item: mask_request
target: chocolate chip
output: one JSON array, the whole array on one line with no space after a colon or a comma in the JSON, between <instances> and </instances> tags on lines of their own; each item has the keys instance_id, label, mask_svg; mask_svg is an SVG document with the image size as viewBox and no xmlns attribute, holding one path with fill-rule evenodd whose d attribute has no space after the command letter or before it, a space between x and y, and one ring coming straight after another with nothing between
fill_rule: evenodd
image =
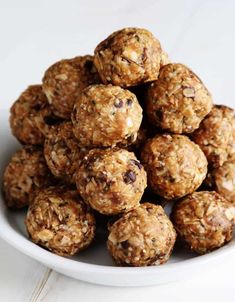
<instances>
[{"instance_id":1,"label":"chocolate chip","mask_svg":"<svg viewBox=\"0 0 235 302\"><path fill-rule=\"evenodd\" d=\"M124 240L126 241L121 242L121 245L123 249L128 249L129 245L129 244L128 240Z\"/></svg>"},{"instance_id":2,"label":"chocolate chip","mask_svg":"<svg viewBox=\"0 0 235 302\"><path fill-rule=\"evenodd\" d=\"M53 116L45 116L43 119L46 124L50 126L58 124L61 122L61 119L57 118Z\"/></svg>"},{"instance_id":3,"label":"chocolate chip","mask_svg":"<svg viewBox=\"0 0 235 302\"><path fill-rule=\"evenodd\" d=\"M121 100L116 100L114 104L114 105L116 108L120 108L123 107L123 101Z\"/></svg>"},{"instance_id":4,"label":"chocolate chip","mask_svg":"<svg viewBox=\"0 0 235 302\"><path fill-rule=\"evenodd\" d=\"M143 167L140 163L139 161L131 159L130 161L140 169Z\"/></svg>"},{"instance_id":5,"label":"chocolate chip","mask_svg":"<svg viewBox=\"0 0 235 302\"><path fill-rule=\"evenodd\" d=\"M133 101L132 99L127 99L127 105L130 106L132 105Z\"/></svg>"},{"instance_id":6,"label":"chocolate chip","mask_svg":"<svg viewBox=\"0 0 235 302\"><path fill-rule=\"evenodd\" d=\"M131 171L133 170L129 170L123 175L123 179L126 184L130 184L136 181L136 176L135 172Z\"/></svg>"}]
</instances>

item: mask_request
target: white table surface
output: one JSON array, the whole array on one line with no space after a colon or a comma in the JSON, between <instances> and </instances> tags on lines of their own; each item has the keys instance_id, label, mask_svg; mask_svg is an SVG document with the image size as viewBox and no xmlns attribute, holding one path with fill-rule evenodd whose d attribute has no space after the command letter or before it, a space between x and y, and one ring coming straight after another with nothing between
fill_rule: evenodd
<instances>
[{"instance_id":1,"label":"white table surface","mask_svg":"<svg viewBox=\"0 0 235 302\"><path fill-rule=\"evenodd\" d=\"M128 26L146 27L152 31L160 40L173 61L184 63L192 68L201 77L208 87L217 103L226 103L230 105L235 105L235 98L234 94L235 82L234 72L235 68L235 1L231 0L171 0L130 0L106 1L72 0L63 1L55 0L42 0L38 1L26 0L0 0L0 109L8 108L13 101L28 84L39 82L46 67L58 59L74 56L80 54L91 53L98 42L114 30ZM186 280L160 286L140 288L117 288L98 286L77 281L64 276L49 269L15 250L0 239L0 302L55 301L128 301L132 300L139 301L206 301L234 301L234 279L235 261L233 255L225 259L223 264L216 265L212 271L203 271L200 276L187 276ZM2 73L2 69L6 70L6 66L10 66L7 72Z\"/></svg>"}]
</instances>

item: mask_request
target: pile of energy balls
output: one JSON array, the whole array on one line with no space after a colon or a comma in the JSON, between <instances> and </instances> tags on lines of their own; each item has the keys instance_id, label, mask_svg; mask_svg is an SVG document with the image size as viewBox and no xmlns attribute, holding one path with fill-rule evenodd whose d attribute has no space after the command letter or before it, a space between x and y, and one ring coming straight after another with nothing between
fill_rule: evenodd
<instances>
[{"instance_id":1,"label":"pile of energy balls","mask_svg":"<svg viewBox=\"0 0 235 302\"><path fill-rule=\"evenodd\" d=\"M3 187L6 205L10 208L17 209L28 207L25 223L29 236L33 242L59 255L71 256L88 247L96 236L96 225L100 224L108 230L107 247L111 256L119 266L147 266L165 263L170 257L177 237L180 246L201 254L209 252L222 246L232 239L235 219L235 117L233 109L220 105L213 105L211 95L201 80L185 65L171 62L158 41L147 29L125 28L111 34L95 48L94 56L87 55L59 61L48 68L43 76L42 84L29 86L14 103L10 111L10 124L13 134L22 144L22 148L13 155L4 172ZM170 218L164 213L164 206L168 202L174 204Z\"/></svg>"}]
</instances>

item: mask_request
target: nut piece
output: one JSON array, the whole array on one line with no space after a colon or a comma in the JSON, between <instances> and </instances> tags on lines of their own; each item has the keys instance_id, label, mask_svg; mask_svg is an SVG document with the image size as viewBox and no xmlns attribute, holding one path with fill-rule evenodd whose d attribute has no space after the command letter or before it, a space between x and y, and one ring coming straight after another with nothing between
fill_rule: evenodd
<instances>
[{"instance_id":1,"label":"nut piece","mask_svg":"<svg viewBox=\"0 0 235 302\"><path fill-rule=\"evenodd\" d=\"M107 243L108 249L111 255L117 264L123 266L146 266L163 264L168 260L172 251L176 237L176 233L171 222L165 213L162 207L160 206L149 203L142 203L140 206L125 214L110 226L109 230L110 232Z\"/></svg>"},{"instance_id":2,"label":"nut piece","mask_svg":"<svg viewBox=\"0 0 235 302\"><path fill-rule=\"evenodd\" d=\"M76 191L70 190L64 187L50 187L39 192L32 204L30 204L25 222L28 233L33 242L46 248L56 254L63 256L71 256L87 247L91 242L94 237L95 229L95 218L89 207L85 204L79 196Z\"/></svg>"},{"instance_id":3,"label":"nut piece","mask_svg":"<svg viewBox=\"0 0 235 302\"><path fill-rule=\"evenodd\" d=\"M47 164L53 175L63 180L68 183L75 183L74 174L77 168L80 164L82 160L86 153L86 151L84 148L80 148L75 137L74 136L72 123L68 121L61 124L52 128L49 133L44 145L44 154Z\"/></svg>"},{"instance_id":4,"label":"nut piece","mask_svg":"<svg viewBox=\"0 0 235 302\"><path fill-rule=\"evenodd\" d=\"M85 157L76 175L76 184L79 192L86 203L102 214L112 215L128 211L139 205L140 200L146 187L146 172L133 153L123 149L115 148L102 150L96 149L91 150Z\"/></svg>"},{"instance_id":5,"label":"nut piece","mask_svg":"<svg viewBox=\"0 0 235 302\"><path fill-rule=\"evenodd\" d=\"M212 99L210 94L202 82L190 69L183 65L173 63L165 65L161 68L158 80L154 82L149 86L146 97L147 105L147 113L151 122L158 127L173 133L188 133L192 132L199 127L199 125L202 120L210 111L212 107Z\"/></svg>"},{"instance_id":6,"label":"nut piece","mask_svg":"<svg viewBox=\"0 0 235 302\"><path fill-rule=\"evenodd\" d=\"M135 141L142 119L142 109L139 104L135 95L129 91L116 86L108 85L93 85L85 89L75 104L72 115L72 120L74 127L74 133L78 140L81 146L94 147L102 147L113 146L119 143L125 143L127 139L129 143Z\"/></svg>"},{"instance_id":7,"label":"nut piece","mask_svg":"<svg viewBox=\"0 0 235 302\"><path fill-rule=\"evenodd\" d=\"M41 85L32 85L27 88L13 104L10 110L10 124L13 135L22 143L25 144L39 145L43 144L46 135L49 130L51 125L59 122L58 118L55 117L47 101L45 94L43 93Z\"/></svg>"},{"instance_id":8,"label":"nut piece","mask_svg":"<svg viewBox=\"0 0 235 302\"><path fill-rule=\"evenodd\" d=\"M157 194L167 199L179 198L193 192L199 187L206 176L207 170L207 160L200 148L187 137L182 135L176 135L164 134L162 135L158 135L153 138L148 140L143 149L141 155L142 162L146 170L148 178L148 182L152 190Z\"/></svg>"},{"instance_id":9,"label":"nut piece","mask_svg":"<svg viewBox=\"0 0 235 302\"><path fill-rule=\"evenodd\" d=\"M88 86L100 82L98 74L94 65L92 56L87 55L85 56L79 56L72 59L68 59L57 62L47 69L43 78L43 90L47 97L49 102L53 108L55 114L62 118L70 119L71 112L75 101L80 95L83 89Z\"/></svg>"},{"instance_id":10,"label":"nut piece","mask_svg":"<svg viewBox=\"0 0 235 302\"><path fill-rule=\"evenodd\" d=\"M37 189L40 189L49 185L54 181L52 176L46 164L41 148L32 146L25 146L20 150L15 153L12 157L10 161L5 169L3 179L3 189L5 197L5 201L8 207L13 208L21 208L28 205L33 198Z\"/></svg>"},{"instance_id":11,"label":"nut piece","mask_svg":"<svg viewBox=\"0 0 235 302\"><path fill-rule=\"evenodd\" d=\"M208 163L212 168L216 168L222 165L227 160L228 156L231 151L231 147L233 142L233 111L231 108L221 105L215 105L210 113L201 123L199 128L192 134L192 138L201 148L207 157Z\"/></svg>"},{"instance_id":12,"label":"nut piece","mask_svg":"<svg viewBox=\"0 0 235 302\"><path fill-rule=\"evenodd\" d=\"M162 51L160 43L148 30L137 28L125 28L115 32L102 42L96 47L94 61L102 81L106 84L111 83L123 87L138 85L145 82L156 80L158 76L160 65L162 59L161 55Z\"/></svg>"},{"instance_id":13,"label":"nut piece","mask_svg":"<svg viewBox=\"0 0 235 302\"><path fill-rule=\"evenodd\" d=\"M233 222L235 215L234 208L221 196L215 192L202 191L200 192L195 192L176 203L171 216L174 225L181 240L187 244L192 250L200 254L206 253L222 246L232 239L233 226Z\"/></svg>"}]
</instances>

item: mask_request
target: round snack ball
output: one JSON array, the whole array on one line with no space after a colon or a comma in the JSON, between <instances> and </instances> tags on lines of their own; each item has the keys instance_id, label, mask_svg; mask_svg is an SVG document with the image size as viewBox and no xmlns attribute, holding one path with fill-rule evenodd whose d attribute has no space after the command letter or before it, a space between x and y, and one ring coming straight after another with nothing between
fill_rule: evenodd
<instances>
[{"instance_id":1,"label":"round snack ball","mask_svg":"<svg viewBox=\"0 0 235 302\"><path fill-rule=\"evenodd\" d=\"M215 105L211 111L205 119L201 122L200 126L192 135L193 141L199 145L205 154L207 158L209 166L213 168L216 168L220 166L226 161L231 150L233 139L233 111L231 108L221 105Z\"/></svg>"},{"instance_id":2,"label":"round snack ball","mask_svg":"<svg viewBox=\"0 0 235 302\"><path fill-rule=\"evenodd\" d=\"M95 52L94 62L96 66L103 83L107 84L110 83L123 87L135 86L145 82L152 81L157 79L162 57L161 58L162 51L160 43L148 30L137 28L125 28L115 32L103 41L96 47Z\"/></svg>"},{"instance_id":3,"label":"round snack ball","mask_svg":"<svg viewBox=\"0 0 235 302\"><path fill-rule=\"evenodd\" d=\"M222 166L212 171L214 188L219 194L225 198L235 206L235 160L229 160L231 161L226 161Z\"/></svg>"},{"instance_id":4,"label":"round snack ball","mask_svg":"<svg viewBox=\"0 0 235 302\"><path fill-rule=\"evenodd\" d=\"M123 266L146 266L163 264L168 260L172 251L176 237L176 233L172 224L161 206L148 203L142 203L140 206L125 214L109 227L109 234L107 244L109 252L117 264Z\"/></svg>"},{"instance_id":5,"label":"round snack ball","mask_svg":"<svg viewBox=\"0 0 235 302\"><path fill-rule=\"evenodd\" d=\"M11 208L22 208L28 205L33 198L37 189L40 189L49 185L54 181L53 177L48 168L45 161L41 148L34 146L25 146L16 152L12 157L10 161L5 169L3 179L3 188L5 199L6 205Z\"/></svg>"},{"instance_id":6,"label":"round snack ball","mask_svg":"<svg viewBox=\"0 0 235 302\"><path fill-rule=\"evenodd\" d=\"M205 156L198 145L192 142L188 137L181 135L162 134L148 140L143 149L141 155L142 162L146 170L148 178L148 183L153 191L166 199L180 198L194 191L199 187L206 176L207 170L207 161Z\"/></svg>"},{"instance_id":7,"label":"round snack ball","mask_svg":"<svg viewBox=\"0 0 235 302\"><path fill-rule=\"evenodd\" d=\"M206 253L222 246L232 239L233 226L233 222L235 215L234 209L224 198L214 191L209 192L207 191L199 191L187 196L180 201L176 203L171 216L174 225L181 240L187 244L192 250L200 254Z\"/></svg>"},{"instance_id":8,"label":"round snack ball","mask_svg":"<svg viewBox=\"0 0 235 302\"><path fill-rule=\"evenodd\" d=\"M102 214L113 215L128 211L139 205L140 200L146 187L146 172L133 153L123 149L115 148L113 149L103 149L105 150L95 149L91 150L85 157L76 174L76 183L78 190L84 201L90 205L94 209Z\"/></svg>"},{"instance_id":9,"label":"round snack ball","mask_svg":"<svg viewBox=\"0 0 235 302\"><path fill-rule=\"evenodd\" d=\"M86 153L86 151L84 148L80 148L75 137L73 133L73 127L71 122L67 121L60 124L60 125L52 127L45 141L44 146L44 154L47 164L53 175L63 180L68 183L75 183L74 174L77 168L80 164L82 160Z\"/></svg>"},{"instance_id":10,"label":"round snack ball","mask_svg":"<svg viewBox=\"0 0 235 302\"><path fill-rule=\"evenodd\" d=\"M12 106L10 110L10 124L13 135L22 143L25 144L39 145L43 144L46 135L51 125L59 121L55 117L48 103L45 95L42 90L42 85L32 85L27 88L20 96L15 102Z\"/></svg>"},{"instance_id":11,"label":"round snack ball","mask_svg":"<svg viewBox=\"0 0 235 302\"><path fill-rule=\"evenodd\" d=\"M25 222L28 233L33 242L41 246L46 248L56 254L63 256L71 256L84 249L90 244L94 237L95 231L95 218L89 207L84 203L76 191L63 187L51 187L41 190L29 207Z\"/></svg>"},{"instance_id":12,"label":"round snack ball","mask_svg":"<svg viewBox=\"0 0 235 302\"><path fill-rule=\"evenodd\" d=\"M150 121L156 126L173 133L190 133L199 127L200 123L203 119L210 111L212 107L212 99L210 94L199 78L187 67L181 64L170 63L164 66L160 70L158 80L154 82L149 86L146 97L146 108Z\"/></svg>"},{"instance_id":13,"label":"round snack ball","mask_svg":"<svg viewBox=\"0 0 235 302\"><path fill-rule=\"evenodd\" d=\"M104 147L113 146L119 143L126 143L126 141L131 142L135 141L142 119L142 109L137 100L136 96L132 93L117 86L107 85L93 85L86 88L76 102L72 114L72 120L74 127L74 133L78 140L81 146L94 147Z\"/></svg>"},{"instance_id":14,"label":"round snack ball","mask_svg":"<svg viewBox=\"0 0 235 302\"><path fill-rule=\"evenodd\" d=\"M80 95L83 89L88 86L100 82L98 74L95 67L93 63L93 57L89 55L84 56L79 56L72 59L67 59L57 62L47 69L44 75L43 80L43 90L47 97L49 102L53 108L55 114L62 118L70 119L71 112L75 101Z\"/></svg>"}]
</instances>

